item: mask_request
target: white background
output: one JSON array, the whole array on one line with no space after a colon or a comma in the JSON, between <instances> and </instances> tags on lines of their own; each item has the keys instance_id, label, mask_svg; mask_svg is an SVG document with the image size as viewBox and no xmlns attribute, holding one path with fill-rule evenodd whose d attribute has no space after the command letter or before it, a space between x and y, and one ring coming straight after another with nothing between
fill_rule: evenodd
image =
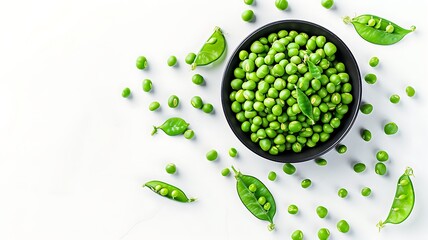
<instances>
[{"instance_id":1,"label":"white background","mask_svg":"<svg viewBox=\"0 0 428 240\"><path fill-rule=\"evenodd\" d=\"M255 0L256 4L250 7L241 1L219 0L156 1L142 0L112 1L67 1L41 0L37 1L0 1L0 239L9 240L38 239L126 239L287 239L295 229L303 229L306 239L316 239L316 231L322 227L330 228L333 239L424 239L428 222L427 200L426 119L428 86L427 81L427 1L369 0L337 0L333 10L325 10L317 0L289 0L289 10L282 12L276 9L273 0ZM297 164L298 172L293 176L284 175L281 164L265 160L255 155L243 146L228 127L222 112L220 101L220 87L226 60L216 67L200 68L193 73L183 61L188 52L197 52L216 25L222 28L228 43L227 59L245 36L267 23L283 19L303 19L317 23L335 32L350 48L359 63L362 74L373 72L379 76L376 85L363 84L363 100L375 105L372 115L359 115L355 125L343 142L348 146L348 152L341 156L333 151L327 154L328 166L319 168L313 161ZM220 170L232 164L243 172L260 178L274 194L277 203L276 232L267 232L266 223L254 218L241 203L236 193L234 177L221 177ZM340 18L355 15L370 13L389 19L406 28L415 25L419 28L396 45L388 46L373 45L361 39L350 25L345 25ZM395 191L396 181L408 165L415 170L416 205L409 219L400 225L389 225L378 234L375 224L387 216ZM191 204L182 204L165 199L140 186L151 179L164 180L180 187L189 195L198 197L198 201ZM151 128L172 116L183 116L197 134L191 142L181 137L169 137L162 133L150 137ZM390 153L387 176L379 176L374 173L375 153L380 148ZM215 105L215 115L209 115L192 108L188 101L194 94ZM400 127L399 135L391 136L383 135L382 126L387 121L395 121ZM352 226L349 234L338 233L335 226L339 219L346 219ZM168 109L166 102L171 93L178 95L182 101L179 109ZM144 54L149 60L149 69L142 71L135 69L135 59ZM373 131L373 140L368 144L359 138L359 130L363 126ZM248 23L241 20L241 12L249 8L255 10L256 22ZM319 219L314 212L317 205L325 205L330 211L328 219ZM154 93L142 92L141 85L143 78L151 78L154 84ZM212 148L219 150L220 158L215 162L205 161L205 153ZM365 162L369 168L362 174L354 173L351 166L356 161ZM195 86L190 77L196 72L206 77L206 86ZM179 57L179 67L168 68L165 61L171 54ZM163 170L168 161L178 166L178 174L171 176ZM161 112L148 112L148 104L156 99L162 103ZM375 55L380 58L380 66L374 70L368 66L368 60ZM407 85L415 86L417 93L415 98L406 97L404 89ZM359 192L363 186L371 187L374 194L369 198L363 198ZM132 99L122 99L121 90L128 85L133 91ZM300 212L296 217L287 213L288 204L299 205ZM350 197L341 200L336 193L341 186L348 189ZM299 182L304 178L312 179L313 187L302 190ZM233 146L239 150L239 159L231 159L226 151ZM402 101L397 105L390 104L389 97L392 93L400 94ZM276 182L267 181L267 173L272 170L279 174Z\"/></svg>"}]
</instances>

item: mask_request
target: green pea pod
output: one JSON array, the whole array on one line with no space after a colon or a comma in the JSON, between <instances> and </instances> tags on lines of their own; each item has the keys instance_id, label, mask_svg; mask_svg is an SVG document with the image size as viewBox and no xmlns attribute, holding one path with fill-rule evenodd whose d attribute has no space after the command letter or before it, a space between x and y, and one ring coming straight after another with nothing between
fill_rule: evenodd
<instances>
[{"instance_id":1,"label":"green pea pod","mask_svg":"<svg viewBox=\"0 0 428 240\"><path fill-rule=\"evenodd\" d=\"M405 169L405 173L400 177L398 181L394 200L391 207L388 217L385 221L381 221L376 225L379 229L383 228L386 223L394 224L398 224L402 222L408 218L411 213L415 203L415 195L413 185L410 176L413 176L413 170L409 167Z\"/></svg>"},{"instance_id":2,"label":"green pea pod","mask_svg":"<svg viewBox=\"0 0 428 240\"><path fill-rule=\"evenodd\" d=\"M238 171L232 166L235 176L237 182L236 185L238 195L245 206L255 217L261 220L268 221L269 223L268 227L269 231L274 230L275 226L273 219L275 215L276 211L276 206L275 201L273 196L264 184L259 180L253 176L245 175ZM252 185L256 187L256 189L254 192L250 191L249 186ZM260 197L264 197L266 201L258 201Z\"/></svg>"},{"instance_id":3,"label":"green pea pod","mask_svg":"<svg viewBox=\"0 0 428 240\"><path fill-rule=\"evenodd\" d=\"M308 66L308 68L313 78L314 77L316 79L320 79L321 77L321 72L317 66L311 61L308 59L307 58L306 62Z\"/></svg>"},{"instance_id":4,"label":"green pea pod","mask_svg":"<svg viewBox=\"0 0 428 240\"><path fill-rule=\"evenodd\" d=\"M192 70L193 70L198 66L202 66L207 65L215 61L221 57L224 52L226 48L226 41L222 32L220 28L216 27L213 34L211 36L206 42L201 49L197 55L195 60L191 66Z\"/></svg>"},{"instance_id":5,"label":"green pea pod","mask_svg":"<svg viewBox=\"0 0 428 240\"><path fill-rule=\"evenodd\" d=\"M415 31L417 27L413 26L409 29L405 29L390 21L386 19L372 15L366 14L354 18L346 17L343 19L345 23L352 23L357 32L362 38L371 43L382 45L389 45L394 44L398 42L405 36L409 33ZM375 25L370 26L369 21L375 21ZM390 25L393 27L389 27L393 31L387 29L388 25Z\"/></svg>"},{"instance_id":6,"label":"green pea pod","mask_svg":"<svg viewBox=\"0 0 428 240\"><path fill-rule=\"evenodd\" d=\"M312 120L313 124L315 121L312 119L314 119L312 105L309 99L305 93L296 86L297 98L297 102L299 107L303 114L311 120Z\"/></svg>"},{"instance_id":7,"label":"green pea pod","mask_svg":"<svg viewBox=\"0 0 428 240\"><path fill-rule=\"evenodd\" d=\"M156 134L158 129L159 129L163 130L166 134L170 136L174 136L182 134L186 131L189 125L186 121L181 118L176 117L172 117L165 121L162 125L158 127L154 126L154 130L152 131L152 135Z\"/></svg>"},{"instance_id":8,"label":"green pea pod","mask_svg":"<svg viewBox=\"0 0 428 240\"><path fill-rule=\"evenodd\" d=\"M143 187L147 187L153 191L154 192L162 196L176 201L185 203L190 202L196 201L196 198L188 198L184 192L180 189L179 188L167 183L160 181L155 180L147 182L143 186ZM162 195L161 193L166 193L166 195ZM161 189L166 189L165 191Z\"/></svg>"}]
</instances>

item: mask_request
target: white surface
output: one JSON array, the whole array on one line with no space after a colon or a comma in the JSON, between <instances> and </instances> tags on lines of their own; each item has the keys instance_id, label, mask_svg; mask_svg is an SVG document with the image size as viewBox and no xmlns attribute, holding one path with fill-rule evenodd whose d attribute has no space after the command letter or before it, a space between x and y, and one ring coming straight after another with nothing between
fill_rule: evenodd
<instances>
[{"instance_id":1,"label":"white surface","mask_svg":"<svg viewBox=\"0 0 428 240\"><path fill-rule=\"evenodd\" d=\"M303 229L306 239L315 239L318 228L328 227L332 234L331 239L423 239L427 234L427 203L426 120L428 85L426 81L427 1L408 2L385 0L337 1L334 10L323 9L317 0L290 0L288 11L279 12L272 1L256 0L256 6L248 7L241 0L135 1L43 1L3 1L0 8L0 104L2 113L0 119L0 239L10 240L33 239L126 239L288 239L293 229ZM378 83L371 87L363 82L363 100L374 104L374 113L368 116L360 114L354 127L344 141L349 150L343 157L333 151L327 154L328 166L320 167L312 162L297 164L298 174L289 177L282 172L282 165L261 159L248 150L234 137L223 116L220 101L220 82L227 61L216 67L201 68L196 71L206 77L207 85L202 88L191 83L192 72L183 60L188 52L197 51L216 25L222 27L228 43L227 58L243 38L260 26L281 19L302 19L315 22L333 31L346 42L359 62L362 74L373 72L378 75ZM236 193L234 177L221 177L220 170L232 164L247 174L260 178L275 195L277 206L276 232L267 232L266 223L255 219L241 203ZM361 39L350 25L343 24L341 16L372 13L392 20L405 28L415 24L418 29L396 45L384 47L370 44ZM410 218L401 225L389 225L379 234L375 226L379 219L386 218L394 194L396 181L408 165L415 170L416 206ZM181 204L164 199L141 187L144 181L158 179L173 183L199 199L195 204ZM181 116L191 123L197 137L193 142L180 137L171 138L162 133L150 137L152 126L171 116ZM389 173L385 178L374 174L375 154L376 149L385 149L390 153L391 161L387 162ZM215 105L215 115L208 115L192 108L188 101L194 94ZM382 131L383 123L388 120L396 121L401 129L398 135L386 137ZM170 94L176 94L182 99L180 110L168 109L166 102ZM148 56L150 69L141 72L135 68L135 60L140 55ZM358 133L362 125L372 130L374 137L371 143L362 142ZM352 230L347 235L337 232L335 224L341 218L348 220ZM240 20L241 12L249 8L254 9L257 19L253 24ZM364 174L355 174L350 166L355 160L367 163L368 169ZM155 92L148 94L140 90L143 78L153 79ZM330 218L323 220L318 218L314 210L318 204L329 208ZM218 162L205 161L205 152L213 148L221 152ZM167 162L177 163L179 175L170 176L163 170ZM152 113L146 109L152 100L160 100L163 111ZM175 54L180 60L178 68L167 68L166 58ZM417 89L417 97L410 100L403 91L408 84ZM133 89L133 99L127 100L119 96L126 85ZM372 187L374 195L366 200L359 193L363 186ZM346 187L350 193L349 199L339 199L336 192L339 187ZM371 69L367 63L374 54L381 59L379 68ZM391 93L399 93L403 100L397 105L390 104L388 98ZM307 190L300 188L300 180L307 177L313 180L313 186ZM287 214L287 206L293 203L300 207L299 216ZM239 150L239 159L228 158L227 149L233 146ZM274 183L267 180L269 170L278 172L278 180Z\"/></svg>"}]
</instances>

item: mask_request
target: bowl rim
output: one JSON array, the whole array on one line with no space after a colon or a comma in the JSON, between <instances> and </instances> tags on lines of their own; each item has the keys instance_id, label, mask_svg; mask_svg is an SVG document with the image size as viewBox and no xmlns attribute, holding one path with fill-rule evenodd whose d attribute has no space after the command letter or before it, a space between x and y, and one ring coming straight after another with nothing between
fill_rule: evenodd
<instances>
[{"instance_id":1,"label":"bowl rim","mask_svg":"<svg viewBox=\"0 0 428 240\"><path fill-rule=\"evenodd\" d=\"M308 21L296 19L286 19L272 22L260 27L252 32L238 45L230 56L223 74L221 89L221 101L224 115L230 128L234 134L241 142L245 146L254 153L262 158L277 162L286 163L297 163L311 160L321 156L332 150L335 146L343 140L353 126L358 115L362 96L362 84L361 73L358 66L358 63L351 51L344 41L331 31L320 25ZM347 116L351 119L345 127L342 133L339 137L327 140L327 147L309 156L305 157L301 155L291 159L285 158L281 159L282 154L272 155L266 152L265 156L261 155L247 143L248 137L245 139L242 137L246 134L238 133L237 127L234 127L230 118L232 117L226 111L226 107L230 107L227 103L230 95L225 96L226 90L229 86L231 80L226 78L232 67L232 61L239 53L244 45L260 32L266 29L279 25L283 25L284 24L301 24L320 29L321 31L326 32L335 38L336 41L340 42L342 51L345 50L344 55L349 55L350 60L354 63L356 74L358 76L353 83L353 88L355 83L357 84L356 88L357 94L353 100L357 101L355 105L355 110L352 115ZM301 153L292 153L298 155Z\"/></svg>"}]
</instances>

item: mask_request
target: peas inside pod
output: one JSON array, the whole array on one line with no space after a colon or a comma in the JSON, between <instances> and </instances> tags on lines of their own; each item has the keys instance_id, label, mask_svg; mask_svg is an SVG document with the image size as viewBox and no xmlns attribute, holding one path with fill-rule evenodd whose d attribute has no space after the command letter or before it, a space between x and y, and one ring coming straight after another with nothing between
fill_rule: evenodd
<instances>
[{"instance_id":1,"label":"peas inside pod","mask_svg":"<svg viewBox=\"0 0 428 240\"><path fill-rule=\"evenodd\" d=\"M232 91L229 97L231 101L231 109L235 114L243 132L264 151L272 155L277 155L285 151L301 152L306 148L312 148L321 143L328 141L335 130L341 126L342 120L349 111L349 104L353 102L352 88L345 64L336 58L337 47L323 36L310 36L303 32L281 30L253 42L250 47L239 52L240 63L234 70L234 78L230 83Z\"/></svg>"}]
</instances>

